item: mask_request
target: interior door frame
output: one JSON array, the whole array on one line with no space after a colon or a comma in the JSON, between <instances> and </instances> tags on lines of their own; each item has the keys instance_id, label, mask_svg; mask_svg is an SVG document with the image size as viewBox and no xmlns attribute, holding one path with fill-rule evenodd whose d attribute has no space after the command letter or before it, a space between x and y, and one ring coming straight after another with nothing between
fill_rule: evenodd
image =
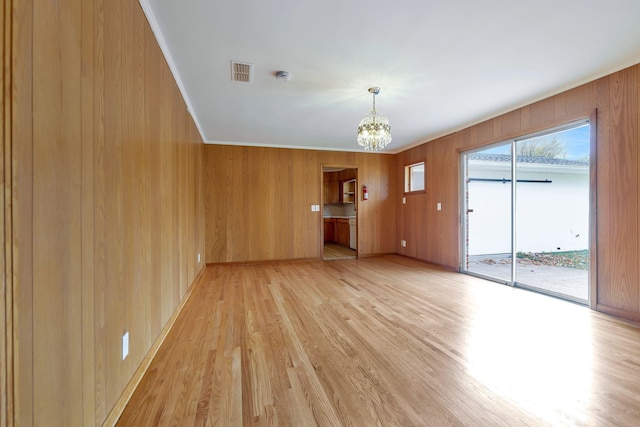
<instances>
[{"instance_id":1,"label":"interior door frame","mask_svg":"<svg viewBox=\"0 0 640 427\"><path fill-rule=\"evenodd\" d=\"M319 239L318 252L320 260L324 259L323 250L324 252L324 197L324 168L333 168L356 169L356 188L354 200L356 216L356 241L358 242L356 245L356 259L359 258L360 244L360 215L359 211L360 191L360 171L359 166L355 164L335 163L320 163L319 167L320 171L319 175L320 201L320 212L318 228Z\"/></svg>"},{"instance_id":2,"label":"interior door frame","mask_svg":"<svg viewBox=\"0 0 640 427\"><path fill-rule=\"evenodd\" d=\"M459 272L511 286L534 290L548 295L562 298L569 301L583 303L583 301L561 294L532 287L517 281L516 273L517 263L516 255L517 245L516 222L516 209L517 165L516 146L517 142L536 137L571 129L589 123L590 136L589 147L590 151L589 174L589 232L588 245L589 253L588 296L587 305L595 311L597 304L597 180L597 110L594 110L588 115L554 127L516 137L460 152L460 180L461 186L459 191L460 197L460 228L461 244ZM506 144L511 144L511 255L512 259L511 268L511 281L467 271L468 247L468 217L469 213L468 198L468 186L467 177L468 165L466 161L467 155Z\"/></svg>"}]
</instances>

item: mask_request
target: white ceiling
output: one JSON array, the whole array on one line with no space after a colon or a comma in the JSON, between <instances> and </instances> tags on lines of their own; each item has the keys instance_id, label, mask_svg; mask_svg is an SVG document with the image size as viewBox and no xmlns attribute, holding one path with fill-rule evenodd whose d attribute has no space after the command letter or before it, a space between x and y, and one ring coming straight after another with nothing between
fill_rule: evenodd
<instances>
[{"instance_id":1,"label":"white ceiling","mask_svg":"<svg viewBox=\"0 0 640 427\"><path fill-rule=\"evenodd\" d=\"M371 108L370 86L382 87L376 102L377 110L390 120L393 140L385 151L394 153L447 134L626 67L640 62L640 0L395 0L279 0L140 0L205 141L215 143L357 151L356 126ZM231 59L254 64L253 83L231 82ZM278 70L290 71L292 79L286 83L274 78Z\"/></svg>"}]
</instances>

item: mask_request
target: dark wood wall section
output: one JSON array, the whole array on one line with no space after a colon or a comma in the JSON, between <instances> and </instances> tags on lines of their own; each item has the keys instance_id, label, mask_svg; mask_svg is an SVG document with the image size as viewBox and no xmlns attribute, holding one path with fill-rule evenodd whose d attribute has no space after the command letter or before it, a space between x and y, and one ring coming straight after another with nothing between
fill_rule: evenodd
<instances>
[{"instance_id":1,"label":"dark wood wall section","mask_svg":"<svg viewBox=\"0 0 640 427\"><path fill-rule=\"evenodd\" d=\"M203 144L138 1L131 0L14 1L12 133L14 235L12 240L15 322L15 425L79 426L102 425L205 264L196 260L199 252L204 258L204 204L202 196ZM121 337L128 330L130 339L128 358L121 360Z\"/></svg>"},{"instance_id":2,"label":"dark wood wall section","mask_svg":"<svg viewBox=\"0 0 640 427\"><path fill-rule=\"evenodd\" d=\"M458 269L460 253L459 200L460 176L460 152L568 123L579 119L588 118L593 111L597 110L597 284L597 299L596 306L599 310L634 320L640 320L640 216L638 212L638 200L640 196L640 129L640 64L444 137L413 148L397 155L396 162L398 253L442 265L450 269ZM407 203L402 205L404 166L422 160L426 162L426 193L406 195ZM442 202L442 211L436 211L436 202ZM402 248L398 242L407 239L407 246Z\"/></svg>"},{"instance_id":3,"label":"dark wood wall section","mask_svg":"<svg viewBox=\"0 0 640 427\"><path fill-rule=\"evenodd\" d=\"M322 238L322 212L311 212L311 205L322 203L322 165L344 165L358 167L358 246L360 256L395 252L395 209L394 156L382 154L318 151L210 145L205 147L205 176L204 181L206 228L206 262L213 263L314 258L321 258ZM370 200L362 201L362 184L367 184Z\"/></svg>"}]
</instances>

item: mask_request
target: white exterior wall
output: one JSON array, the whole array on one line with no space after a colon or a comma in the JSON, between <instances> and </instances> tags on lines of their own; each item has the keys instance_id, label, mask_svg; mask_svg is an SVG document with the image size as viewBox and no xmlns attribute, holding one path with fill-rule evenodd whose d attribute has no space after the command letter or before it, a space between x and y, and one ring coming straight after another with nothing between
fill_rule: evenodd
<instances>
[{"instance_id":1,"label":"white exterior wall","mask_svg":"<svg viewBox=\"0 0 640 427\"><path fill-rule=\"evenodd\" d=\"M516 192L517 205L516 248L517 252L547 252L588 249L589 223L589 166L574 166L518 163L518 179L535 180L549 180L553 183L517 183ZM469 255L510 253L511 247L510 221L511 215L511 183L472 181L469 184L469 200L468 207L474 211L469 214ZM505 162L471 161L469 163L469 178L481 178L510 179L510 165Z\"/></svg>"}]
</instances>

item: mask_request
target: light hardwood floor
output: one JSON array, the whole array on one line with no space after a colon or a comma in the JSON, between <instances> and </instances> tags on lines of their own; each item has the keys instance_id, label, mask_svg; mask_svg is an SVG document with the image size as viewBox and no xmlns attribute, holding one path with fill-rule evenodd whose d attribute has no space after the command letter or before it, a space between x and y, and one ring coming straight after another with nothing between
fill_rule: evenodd
<instances>
[{"instance_id":1,"label":"light hardwood floor","mask_svg":"<svg viewBox=\"0 0 640 427\"><path fill-rule=\"evenodd\" d=\"M640 328L574 304L439 269L397 255L356 260L292 262L246 266L209 266L119 421L120 426L210 425L357 426L467 425L471 426L522 425L640 425Z\"/></svg>"},{"instance_id":2,"label":"light hardwood floor","mask_svg":"<svg viewBox=\"0 0 640 427\"><path fill-rule=\"evenodd\" d=\"M328 243L324 243L323 250L323 259L326 260L345 259L356 258L356 250L340 245L334 243L330 243L326 242Z\"/></svg>"}]
</instances>

